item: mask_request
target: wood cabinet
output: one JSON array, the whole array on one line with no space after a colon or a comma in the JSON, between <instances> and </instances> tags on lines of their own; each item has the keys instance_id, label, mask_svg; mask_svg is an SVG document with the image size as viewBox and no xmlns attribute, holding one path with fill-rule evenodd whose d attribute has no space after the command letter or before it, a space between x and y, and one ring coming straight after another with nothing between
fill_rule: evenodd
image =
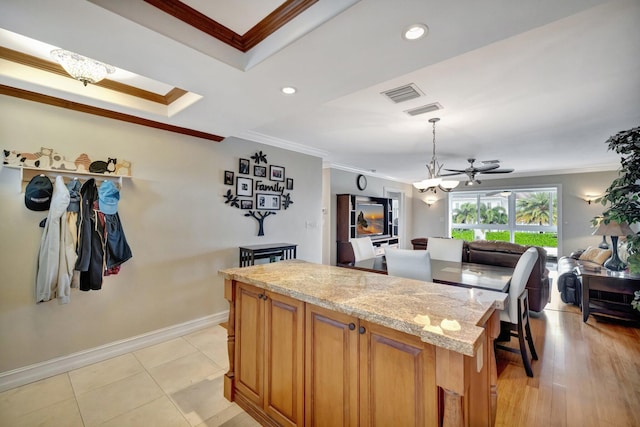
<instances>
[{"instance_id":1,"label":"wood cabinet","mask_svg":"<svg viewBox=\"0 0 640 427\"><path fill-rule=\"evenodd\" d=\"M640 325L640 313L631 306L634 296L634 292L640 290L640 277L631 275L627 272L613 272L601 267L596 271L581 264L576 267L582 286L582 302L581 306L584 323L588 320L589 314L631 322Z\"/></svg>"},{"instance_id":2,"label":"wood cabinet","mask_svg":"<svg viewBox=\"0 0 640 427\"><path fill-rule=\"evenodd\" d=\"M224 378L224 394L227 399L234 401L264 426L384 426L389 425L463 427L494 425L497 397L497 373L492 343L499 331L499 312L493 311L483 316L478 344L471 355L423 341L419 336L399 331L374 320L368 321L346 313L351 311L330 309L272 292L228 277L225 281L225 298L231 303L228 330L229 369ZM299 280L296 289L318 288L312 275ZM324 300L319 294L316 301L333 300L323 292ZM301 289L295 294L306 295Z\"/></svg>"},{"instance_id":3,"label":"wood cabinet","mask_svg":"<svg viewBox=\"0 0 640 427\"><path fill-rule=\"evenodd\" d=\"M247 404L242 406L265 425L302 426L304 421L303 369L304 365L304 303L281 295L268 292L241 282L236 288L235 332L235 398Z\"/></svg>"},{"instance_id":4,"label":"wood cabinet","mask_svg":"<svg viewBox=\"0 0 640 427\"><path fill-rule=\"evenodd\" d=\"M306 313L306 335L305 352L306 356L305 405L307 409L306 426L406 425L429 426L438 418L438 396L435 377L435 348L422 342L417 337L399 332L346 315L307 304Z\"/></svg>"},{"instance_id":5,"label":"wood cabinet","mask_svg":"<svg viewBox=\"0 0 640 427\"><path fill-rule=\"evenodd\" d=\"M336 234L337 246L336 261L338 265L353 263L355 259L350 240L359 236L357 232L357 218L358 214L357 209L358 204L377 204L382 206L384 211L384 218L382 221L382 235L370 235L373 245L381 249L388 245L391 246L397 246L399 242L398 237L394 235L392 202L391 199L383 198L360 196L349 194L338 194L336 206Z\"/></svg>"}]
</instances>

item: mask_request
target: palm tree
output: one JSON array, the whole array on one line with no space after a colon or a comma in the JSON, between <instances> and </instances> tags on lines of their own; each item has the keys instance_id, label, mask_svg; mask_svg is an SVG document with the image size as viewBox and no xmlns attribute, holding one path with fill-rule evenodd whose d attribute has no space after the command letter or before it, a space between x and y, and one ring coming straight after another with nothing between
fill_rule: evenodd
<instances>
[{"instance_id":1,"label":"palm tree","mask_svg":"<svg viewBox=\"0 0 640 427\"><path fill-rule=\"evenodd\" d=\"M546 192L537 192L535 193L529 193L523 197L517 199L516 204L516 221L521 224L531 224L536 223L539 225L547 225L556 220L557 214L555 199L553 201L553 210L550 214L550 193Z\"/></svg>"},{"instance_id":2,"label":"palm tree","mask_svg":"<svg viewBox=\"0 0 640 427\"><path fill-rule=\"evenodd\" d=\"M471 203L467 202L469 203L464 203L458 208L453 211L453 216L454 223L461 224L471 224L476 222L477 214L477 208L475 203Z\"/></svg>"},{"instance_id":3,"label":"palm tree","mask_svg":"<svg viewBox=\"0 0 640 427\"><path fill-rule=\"evenodd\" d=\"M481 204L480 207L481 222L484 224L508 224L508 216L505 208L501 206L495 206L492 208L487 208L485 204Z\"/></svg>"}]
</instances>

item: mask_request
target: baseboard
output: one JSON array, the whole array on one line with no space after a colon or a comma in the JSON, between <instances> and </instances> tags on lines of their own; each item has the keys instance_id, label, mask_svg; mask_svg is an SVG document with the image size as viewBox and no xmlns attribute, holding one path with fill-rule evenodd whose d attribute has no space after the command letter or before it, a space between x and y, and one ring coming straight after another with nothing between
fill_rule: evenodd
<instances>
[{"instance_id":1,"label":"baseboard","mask_svg":"<svg viewBox=\"0 0 640 427\"><path fill-rule=\"evenodd\" d=\"M177 337L182 336L203 328L219 324L228 320L228 310L222 312L129 338L43 362L0 373L0 392L89 365L98 362L124 354Z\"/></svg>"}]
</instances>

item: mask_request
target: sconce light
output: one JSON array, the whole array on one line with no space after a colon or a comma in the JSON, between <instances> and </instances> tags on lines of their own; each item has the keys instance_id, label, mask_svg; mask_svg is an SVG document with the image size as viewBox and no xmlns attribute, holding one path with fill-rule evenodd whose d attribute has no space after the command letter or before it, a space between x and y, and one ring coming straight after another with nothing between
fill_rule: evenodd
<instances>
[{"instance_id":1,"label":"sconce light","mask_svg":"<svg viewBox=\"0 0 640 427\"><path fill-rule=\"evenodd\" d=\"M586 194L584 197L584 199L589 205L594 201L595 201L600 197L596 195Z\"/></svg>"}]
</instances>

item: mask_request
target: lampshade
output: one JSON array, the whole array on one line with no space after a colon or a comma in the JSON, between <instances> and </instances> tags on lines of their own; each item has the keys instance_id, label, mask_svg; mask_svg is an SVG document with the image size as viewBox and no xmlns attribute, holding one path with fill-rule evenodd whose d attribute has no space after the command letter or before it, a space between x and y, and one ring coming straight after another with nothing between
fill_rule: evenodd
<instances>
[{"instance_id":1,"label":"lampshade","mask_svg":"<svg viewBox=\"0 0 640 427\"><path fill-rule=\"evenodd\" d=\"M611 221L605 225L604 221L600 221L598 226L592 235L615 236L626 236L634 233L627 223L619 223L615 221Z\"/></svg>"},{"instance_id":2,"label":"lampshade","mask_svg":"<svg viewBox=\"0 0 640 427\"><path fill-rule=\"evenodd\" d=\"M435 187L441 184L442 180L442 178L435 177L437 178L431 178L416 182L413 183L414 187L419 190L427 190L427 189Z\"/></svg>"},{"instance_id":3,"label":"lampshade","mask_svg":"<svg viewBox=\"0 0 640 427\"><path fill-rule=\"evenodd\" d=\"M439 183L440 188L444 190L445 191L449 191L458 186L460 182L455 180L442 180L440 184Z\"/></svg>"},{"instance_id":4,"label":"lampshade","mask_svg":"<svg viewBox=\"0 0 640 427\"><path fill-rule=\"evenodd\" d=\"M115 68L112 66L72 52L61 49L57 49L50 52L51 56L74 78L84 83L85 87L89 83L96 83L104 79L107 74L115 73Z\"/></svg>"}]
</instances>

